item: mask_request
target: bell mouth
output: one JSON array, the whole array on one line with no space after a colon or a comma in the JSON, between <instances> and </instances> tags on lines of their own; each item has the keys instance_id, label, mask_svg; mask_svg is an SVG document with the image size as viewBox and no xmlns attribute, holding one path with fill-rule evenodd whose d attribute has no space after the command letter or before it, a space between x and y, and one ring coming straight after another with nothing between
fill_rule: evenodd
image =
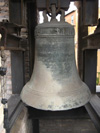
<instances>
[{"instance_id":1,"label":"bell mouth","mask_svg":"<svg viewBox=\"0 0 100 133\"><path fill-rule=\"evenodd\" d=\"M49 111L57 111L68 110L76 108L83 106L87 103L88 103L91 97L91 94L88 87L87 88L86 84L82 83L82 86L76 90L71 94L69 95L64 93L64 95L60 96L58 94L54 93L53 95L45 94L45 92L41 94L40 92L34 90L34 92L32 89L32 92L27 84L26 84L21 94L21 98L24 103L28 105L37 109ZM44 94L46 95L43 95Z\"/></svg>"}]
</instances>

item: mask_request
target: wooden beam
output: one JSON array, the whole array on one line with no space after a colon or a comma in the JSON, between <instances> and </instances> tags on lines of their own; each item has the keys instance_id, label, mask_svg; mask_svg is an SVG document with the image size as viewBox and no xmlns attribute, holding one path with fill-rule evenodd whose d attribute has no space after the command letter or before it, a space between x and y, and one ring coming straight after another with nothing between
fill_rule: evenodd
<instances>
[{"instance_id":1,"label":"wooden beam","mask_svg":"<svg viewBox=\"0 0 100 133\"><path fill-rule=\"evenodd\" d=\"M21 4L21 0L13 1L15 0L9 0L9 14L10 22L15 23L21 25L22 25L22 17Z\"/></svg>"},{"instance_id":2,"label":"wooden beam","mask_svg":"<svg viewBox=\"0 0 100 133\"><path fill-rule=\"evenodd\" d=\"M83 50L88 49L100 49L100 32L96 33L94 33L84 38L85 39L87 39L87 43L84 47ZM98 30L100 28L99 26Z\"/></svg>"},{"instance_id":3,"label":"wooden beam","mask_svg":"<svg viewBox=\"0 0 100 133\"><path fill-rule=\"evenodd\" d=\"M40 10L46 10L47 6L46 3L47 5L46 0L41 0L43 1L39 0L36 0L37 4L37 8ZM60 2L60 8L65 9L63 10L67 10L69 8L70 0L59 0ZM55 3L57 8L58 6L58 1L56 0L48 0L49 7L52 3Z\"/></svg>"},{"instance_id":4,"label":"wooden beam","mask_svg":"<svg viewBox=\"0 0 100 133\"><path fill-rule=\"evenodd\" d=\"M83 23L82 12L83 14L83 2L81 2L83 1L79 2L79 6L80 5L78 9L79 16L78 19L78 58L77 56L78 60L77 58L78 62L78 68L79 74L82 80L83 80L83 53L82 49L83 49L85 43L86 45L87 41L88 40L84 40L83 37L88 35L88 27L84 26Z\"/></svg>"},{"instance_id":5,"label":"wooden beam","mask_svg":"<svg viewBox=\"0 0 100 133\"><path fill-rule=\"evenodd\" d=\"M98 0L83 0L83 24L86 25L90 26L91 24L91 26L96 25L97 25L98 19Z\"/></svg>"},{"instance_id":6,"label":"wooden beam","mask_svg":"<svg viewBox=\"0 0 100 133\"><path fill-rule=\"evenodd\" d=\"M97 50L95 49L88 49L90 50L85 50L84 53L84 64L83 62L84 66L83 79L83 80L88 86L91 92L95 94L96 92L96 81L97 67Z\"/></svg>"},{"instance_id":7,"label":"wooden beam","mask_svg":"<svg viewBox=\"0 0 100 133\"><path fill-rule=\"evenodd\" d=\"M28 35L29 49L30 64L30 77L33 71L34 62L35 54L35 28L37 24L37 19L38 21L37 16L38 18L37 12L36 3L34 2L28 2L27 5L27 11L28 25Z\"/></svg>"},{"instance_id":8,"label":"wooden beam","mask_svg":"<svg viewBox=\"0 0 100 133\"><path fill-rule=\"evenodd\" d=\"M97 95L93 95L89 103L85 105L85 107L91 118L98 132L99 133L100 133L100 99Z\"/></svg>"},{"instance_id":9,"label":"wooden beam","mask_svg":"<svg viewBox=\"0 0 100 133\"><path fill-rule=\"evenodd\" d=\"M9 0L9 18L10 22L20 25L25 25L26 23L26 12L25 9L26 11L26 6L24 2L24 0Z\"/></svg>"},{"instance_id":10,"label":"wooden beam","mask_svg":"<svg viewBox=\"0 0 100 133\"><path fill-rule=\"evenodd\" d=\"M24 53L21 51L11 51L11 64L12 78L12 90L13 94L20 94L21 91L24 85L24 76L25 78L24 73L24 61L23 63L24 59Z\"/></svg>"}]
</instances>

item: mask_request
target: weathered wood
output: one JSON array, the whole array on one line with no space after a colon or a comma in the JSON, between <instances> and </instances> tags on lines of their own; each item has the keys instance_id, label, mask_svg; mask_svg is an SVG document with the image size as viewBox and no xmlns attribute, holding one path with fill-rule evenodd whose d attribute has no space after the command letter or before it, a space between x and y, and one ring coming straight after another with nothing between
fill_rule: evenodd
<instances>
[{"instance_id":1,"label":"weathered wood","mask_svg":"<svg viewBox=\"0 0 100 133\"><path fill-rule=\"evenodd\" d=\"M96 81L97 67L97 50L95 49L93 50L85 50L84 53L84 68L83 79L84 81L88 86L92 93L96 93Z\"/></svg>"},{"instance_id":2,"label":"weathered wood","mask_svg":"<svg viewBox=\"0 0 100 133\"><path fill-rule=\"evenodd\" d=\"M21 25L22 23L22 17L21 14L22 16L21 5L21 0L13 1L15 0L9 0L9 14L10 22L15 23Z\"/></svg>"},{"instance_id":3,"label":"weathered wood","mask_svg":"<svg viewBox=\"0 0 100 133\"><path fill-rule=\"evenodd\" d=\"M41 119L40 122L40 133L97 133L96 129L94 125L90 119L52 119L54 120L50 119Z\"/></svg>"},{"instance_id":4,"label":"weathered wood","mask_svg":"<svg viewBox=\"0 0 100 133\"><path fill-rule=\"evenodd\" d=\"M85 44L83 50L88 49L100 49L100 33L96 33L98 34L92 34L84 38L85 39L87 39L87 44Z\"/></svg>"},{"instance_id":5,"label":"weathered wood","mask_svg":"<svg viewBox=\"0 0 100 133\"><path fill-rule=\"evenodd\" d=\"M19 52L15 51L11 51L11 64L12 78L12 90L13 94L20 94L21 91L23 87L24 83L24 61L23 63L24 59L23 60L24 56L23 52L17 51Z\"/></svg>"},{"instance_id":6,"label":"weathered wood","mask_svg":"<svg viewBox=\"0 0 100 133\"><path fill-rule=\"evenodd\" d=\"M46 3L47 5L46 0L44 0L40 1L42 0L37 0L37 7L39 10L43 10L47 8L47 6ZM67 10L69 6L70 2L70 0L65 1L67 0L60 0L60 7L64 9L65 10ZM50 7L50 4L55 3L58 8L58 1L56 0L48 0L49 4Z\"/></svg>"},{"instance_id":7,"label":"weathered wood","mask_svg":"<svg viewBox=\"0 0 100 133\"><path fill-rule=\"evenodd\" d=\"M90 101L90 104L89 102L86 106L85 104L86 109L88 112L92 120L93 121L98 132L99 133L100 133L100 99L97 95L93 95Z\"/></svg>"},{"instance_id":8,"label":"weathered wood","mask_svg":"<svg viewBox=\"0 0 100 133\"><path fill-rule=\"evenodd\" d=\"M97 25L98 19L98 0L83 0L83 24L86 25L90 26L90 25L94 26L92 25Z\"/></svg>"},{"instance_id":9,"label":"weathered wood","mask_svg":"<svg viewBox=\"0 0 100 133\"><path fill-rule=\"evenodd\" d=\"M14 110L15 110L16 106L20 101L20 97L17 93L17 95L12 95L8 101L8 114L9 118L10 118Z\"/></svg>"},{"instance_id":10,"label":"weathered wood","mask_svg":"<svg viewBox=\"0 0 100 133\"><path fill-rule=\"evenodd\" d=\"M84 130L84 132L86 131L88 133L93 131L93 133L97 133L97 132L87 113L87 112L84 107L82 107L70 110L64 111L46 111L40 110L30 107L29 108L29 118L33 118L34 122L34 125L35 127L33 131L37 133L39 133L39 131L45 133L50 131L50 133L53 132L55 133L58 132L59 127L61 129L60 132L68 132L66 131L70 128L70 130L72 133L75 132L75 131L80 133L81 132ZM72 126L72 124L75 128L73 130ZM59 121L58 125L57 125L57 121ZM80 122L78 124L76 121ZM68 129L68 125L70 125L70 126ZM44 121L47 121L45 124ZM63 125L62 129L61 126L61 125ZM54 121L56 122L54 125ZM52 129L50 128L52 125ZM67 123L71 122L70 123L70 124ZM76 125L75 122L77 123ZM38 126L39 123L39 128ZM49 126L48 124L49 122ZM43 125L44 123L44 127ZM54 126L55 124L56 126ZM86 126L87 125L89 126ZM42 130L43 129L45 130Z\"/></svg>"},{"instance_id":11,"label":"weathered wood","mask_svg":"<svg viewBox=\"0 0 100 133\"><path fill-rule=\"evenodd\" d=\"M33 71L34 62L35 50L35 28L37 24L37 16L38 18L37 13L36 3L34 2L28 2L27 5L27 11L28 25L28 35L29 49L30 63L30 77Z\"/></svg>"},{"instance_id":12,"label":"weathered wood","mask_svg":"<svg viewBox=\"0 0 100 133\"><path fill-rule=\"evenodd\" d=\"M80 5L78 9L79 16L78 19L78 58L77 56L78 60L77 58L78 62L78 68L79 74L82 80L83 78L83 53L82 49L83 49L85 43L86 45L87 41L88 40L84 40L83 37L88 35L88 27L87 27L83 25L82 15L83 11L82 13L83 9L83 4L84 3L80 2Z\"/></svg>"},{"instance_id":13,"label":"weathered wood","mask_svg":"<svg viewBox=\"0 0 100 133\"><path fill-rule=\"evenodd\" d=\"M94 109L100 119L100 99L97 95L93 95L90 101L90 103Z\"/></svg>"},{"instance_id":14,"label":"weathered wood","mask_svg":"<svg viewBox=\"0 0 100 133\"><path fill-rule=\"evenodd\" d=\"M6 133L10 133L10 131L15 121L22 110L24 106L25 105L21 102L20 97L19 95L13 95L13 97L12 95L8 101L8 119L6 115L6 121L8 121L3 124L8 124L3 126L6 127Z\"/></svg>"},{"instance_id":15,"label":"weathered wood","mask_svg":"<svg viewBox=\"0 0 100 133\"><path fill-rule=\"evenodd\" d=\"M9 0L9 16L10 22L15 23L19 25L24 25L26 21L25 18L26 20L25 11L26 10L24 5L24 1L20 0Z\"/></svg>"}]
</instances>

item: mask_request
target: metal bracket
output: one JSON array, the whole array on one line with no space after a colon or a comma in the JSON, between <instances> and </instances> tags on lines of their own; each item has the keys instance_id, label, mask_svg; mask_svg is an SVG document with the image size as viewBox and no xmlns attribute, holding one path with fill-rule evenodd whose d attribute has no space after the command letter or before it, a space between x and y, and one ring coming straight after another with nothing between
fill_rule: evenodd
<instances>
[{"instance_id":1,"label":"metal bracket","mask_svg":"<svg viewBox=\"0 0 100 133\"><path fill-rule=\"evenodd\" d=\"M17 50L21 51L25 51L26 49L25 45L23 47L23 40L24 42L24 44L27 44L27 39L24 39L20 36L21 27L22 28L24 27L8 22L1 22L0 25L0 32L2 36L0 44L0 51L2 49L6 50L10 50L19 51ZM26 42L25 41L26 40Z\"/></svg>"},{"instance_id":2,"label":"metal bracket","mask_svg":"<svg viewBox=\"0 0 100 133\"><path fill-rule=\"evenodd\" d=\"M100 49L100 20L99 18L97 27L93 34L91 34L87 36L86 36L82 38L87 40L87 44L84 44L83 50L90 49Z\"/></svg>"}]
</instances>

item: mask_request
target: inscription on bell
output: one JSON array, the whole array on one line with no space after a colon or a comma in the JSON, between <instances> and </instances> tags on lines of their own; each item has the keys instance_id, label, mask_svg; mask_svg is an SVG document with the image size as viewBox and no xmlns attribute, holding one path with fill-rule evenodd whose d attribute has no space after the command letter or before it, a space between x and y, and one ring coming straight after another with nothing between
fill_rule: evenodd
<instances>
[{"instance_id":1,"label":"inscription on bell","mask_svg":"<svg viewBox=\"0 0 100 133\"><path fill-rule=\"evenodd\" d=\"M48 28L42 28L36 29L36 35L61 35L64 36L62 35L67 36L74 36L74 30L70 28L66 28L62 27L64 28L59 28L53 27L52 29L50 28L46 29Z\"/></svg>"}]
</instances>

